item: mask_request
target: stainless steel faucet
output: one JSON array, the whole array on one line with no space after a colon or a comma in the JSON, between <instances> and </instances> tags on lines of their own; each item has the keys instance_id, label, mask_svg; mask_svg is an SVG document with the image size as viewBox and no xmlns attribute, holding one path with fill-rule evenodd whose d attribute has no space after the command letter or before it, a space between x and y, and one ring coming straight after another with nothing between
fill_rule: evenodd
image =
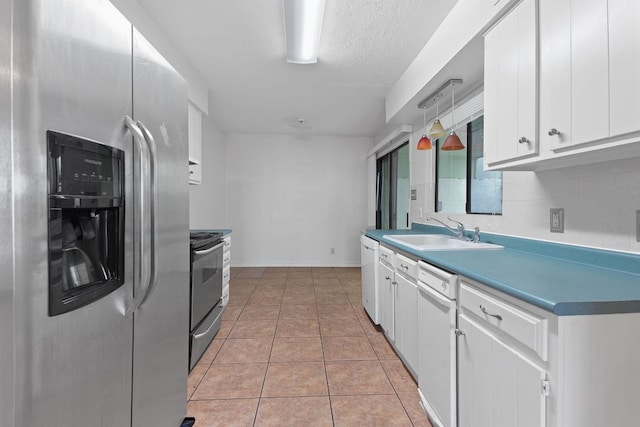
<instances>
[{"instance_id":1,"label":"stainless steel faucet","mask_svg":"<svg viewBox=\"0 0 640 427\"><path fill-rule=\"evenodd\" d=\"M448 220L457 224L456 228L451 227L440 220L436 218L429 217L425 219L428 221L435 221L441 224L456 235L457 238L464 240L471 240L466 238L464 234L465 228L462 223L447 217Z\"/></svg>"}]
</instances>

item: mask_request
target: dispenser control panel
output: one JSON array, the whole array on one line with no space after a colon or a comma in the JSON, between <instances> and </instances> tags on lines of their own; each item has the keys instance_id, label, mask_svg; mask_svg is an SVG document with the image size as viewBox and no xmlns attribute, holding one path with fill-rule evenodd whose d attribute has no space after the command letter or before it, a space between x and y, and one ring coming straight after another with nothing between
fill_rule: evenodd
<instances>
[{"instance_id":1,"label":"dispenser control panel","mask_svg":"<svg viewBox=\"0 0 640 427\"><path fill-rule=\"evenodd\" d=\"M50 168L53 172L49 177L50 195L112 197L122 197L123 151L74 136L48 131L49 154Z\"/></svg>"}]
</instances>

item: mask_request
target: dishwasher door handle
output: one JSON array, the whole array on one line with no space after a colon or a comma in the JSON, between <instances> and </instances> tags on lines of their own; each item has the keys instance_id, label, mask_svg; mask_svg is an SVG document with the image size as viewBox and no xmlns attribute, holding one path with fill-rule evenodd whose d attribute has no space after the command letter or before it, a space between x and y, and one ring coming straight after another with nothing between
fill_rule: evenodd
<instances>
[{"instance_id":1,"label":"dishwasher door handle","mask_svg":"<svg viewBox=\"0 0 640 427\"><path fill-rule=\"evenodd\" d=\"M417 283L418 289L420 292L430 297L430 299L438 303L443 306L448 308L455 307L455 300L451 300L438 292L433 290L422 282L418 281Z\"/></svg>"}]
</instances>

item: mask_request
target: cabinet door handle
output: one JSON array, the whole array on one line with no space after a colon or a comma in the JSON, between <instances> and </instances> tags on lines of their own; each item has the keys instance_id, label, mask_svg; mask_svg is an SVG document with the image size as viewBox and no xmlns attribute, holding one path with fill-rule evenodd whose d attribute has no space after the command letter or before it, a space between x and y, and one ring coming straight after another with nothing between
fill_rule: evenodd
<instances>
[{"instance_id":1,"label":"cabinet door handle","mask_svg":"<svg viewBox=\"0 0 640 427\"><path fill-rule=\"evenodd\" d=\"M390 282L393 284L391 285L397 285L397 282L395 281Z\"/></svg>"},{"instance_id":2,"label":"cabinet door handle","mask_svg":"<svg viewBox=\"0 0 640 427\"><path fill-rule=\"evenodd\" d=\"M390 278L391 277L387 276L386 275L385 280L390 280Z\"/></svg>"},{"instance_id":3,"label":"cabinet door handle","mask_svg":"<svg viewBox=\"0 0 640 427\"><path fill-rule=\"evenodd\" d=\"M465 334L462 330L461 330L457 328L456 328L454 332L456 336L466 335Z\"/></svg>"},{"instance_id":4,"label":"cabinet door handle","mask_svg":"<svg viewBox=\"0 0 640 427\"><path fill-rule=\"evenodd\" d=\"M524 137L520 137L518 141L521 144L525 143L529 143L530 141L530 140L523 136Z\"/></svg>"},{"instance_id":5,"label":"cabinet door handle","mask_svg":"<svg viewBox=\"0 0 640 427\"><path fill-rule=\"evenodd\" d=\"M548 135L550 136L554 136L555 135L560 136L561 134L556 128L552 128L548 131Z\"/></svg>"},{"instance_id":6,"label":"cabinet door handle","mask_svg":"<svg viewBox=\"0 0 640 427\"><path fill-rule=\"evenodd\" d=\"M483 305L479 305L480 310L486 315L492 317L493 317L500 321L502 320L502 316L498 314L493 314L489 313Z\"/></svg>"}]
</instances>

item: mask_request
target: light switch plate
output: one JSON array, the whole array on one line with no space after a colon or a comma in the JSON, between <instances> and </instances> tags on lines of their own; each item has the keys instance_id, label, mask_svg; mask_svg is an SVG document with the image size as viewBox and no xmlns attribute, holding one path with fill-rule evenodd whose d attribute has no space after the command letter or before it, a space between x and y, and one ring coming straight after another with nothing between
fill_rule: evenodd
<instances>
[{"instance_id":1,"label":"light switch plate","mask_svg":"<svg viewBox=\"0 0 640 427\"><path fill-rule=\"evenodd\" d=\"M564 233L564 208L550 208L550 232L555 233Z\"/></svg>"}]
</instances>

